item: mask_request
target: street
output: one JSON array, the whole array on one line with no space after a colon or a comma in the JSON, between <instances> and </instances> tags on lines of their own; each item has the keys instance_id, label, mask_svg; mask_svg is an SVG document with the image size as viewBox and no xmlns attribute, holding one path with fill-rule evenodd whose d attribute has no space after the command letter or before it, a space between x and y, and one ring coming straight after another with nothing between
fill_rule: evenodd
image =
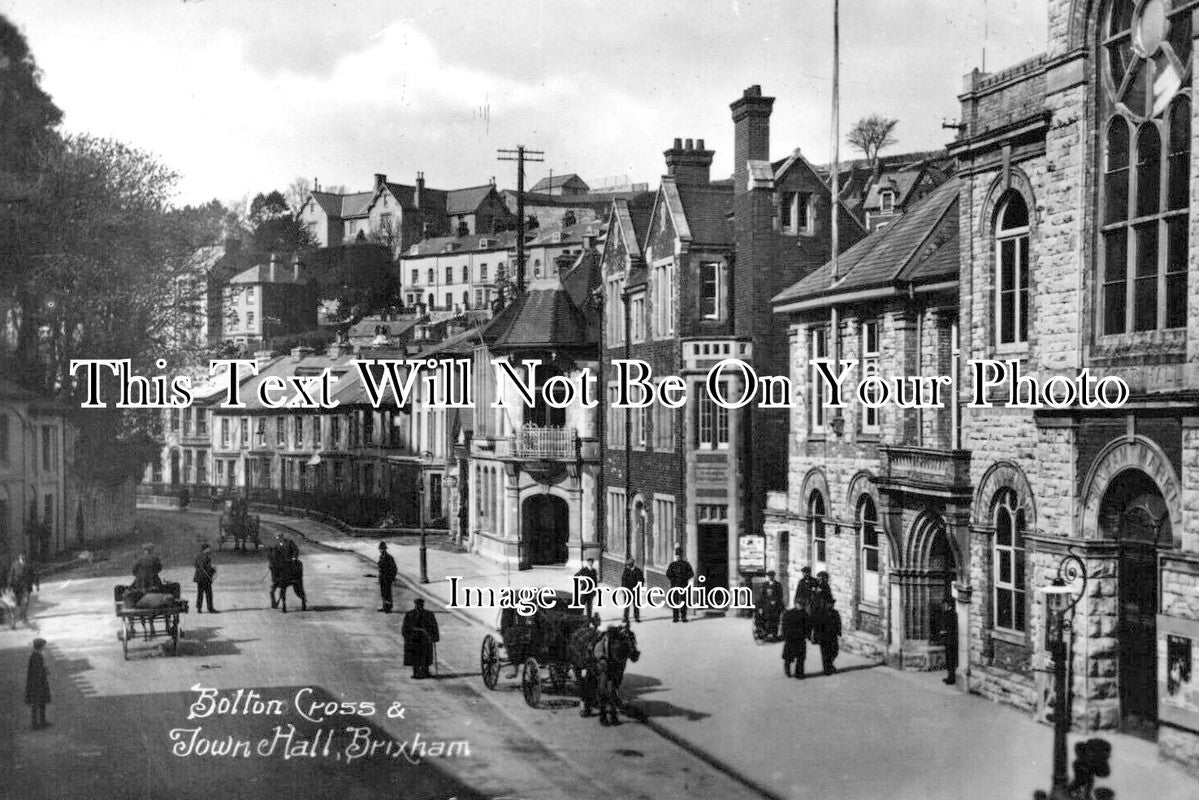
<instances>
[{"instance_id":1,"label":"street","mask_svg":"<svg viewBox=\"0 0 1199 800\"><path fill-rule=\"evenodd\" d=\"M302 613L294 599L286 616L270 607L265 553L214 552L217 615L195 615L191 563L199 539L215 541L216 517L206 513L141 512L141 536L106 552L106 560L47 578L34 598L30 628L0 629L0 697L7 712L0 719L0 797L29 798L287 797L424 798L752 797L756 794L646 727L632 722L611 729L579 717L574 697L547 696L539 709L528 708L506 668L496 693L484 689L478 673L479 628L430 603L442 626L437 679L414 682L402 664L401 614L380 615L373 565L359 556L300 541L310 608ZM192 604L178 658L165 654L158 642L130 642L130 660L123 659L112 602L112 586L129 581L128 569L142 540L155 543L165 566L163 580L179 581ZM23 700L25 664L34 635L46 638L53 700L47 730L30 732ZM243 698L235 710L201 702L202 690L218 690L223 699ZM411 594L397 586L397 609L411 609ZM275 528L263 522L263 541L273 539Z\"/></svg>"}]
</instances>

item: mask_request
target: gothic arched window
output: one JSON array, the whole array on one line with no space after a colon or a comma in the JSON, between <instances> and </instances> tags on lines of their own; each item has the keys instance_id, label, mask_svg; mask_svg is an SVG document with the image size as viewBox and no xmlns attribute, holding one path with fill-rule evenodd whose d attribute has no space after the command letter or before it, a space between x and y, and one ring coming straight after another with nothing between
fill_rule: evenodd
<instances>
[{"instance_id":1,"label":"gothic arched window","mask_svg":"<svg viewBox=\"0 0 1199 800\"><path fill-rule=\"evenodd\" d=\"M1105 335L1185 327L1186 315L1190 143L1191 15L1199 0L1111 0L1100 20L1099 35L1102 51L1100 118L1103 164L1101 239L1101 333Z\"/></svg>"},{"instance_id":2,"label":"gothic arched window","mask_svg":"<svg viewBox=\"0 0 1199 800\"><path fill-rule=\"evenodd\" d=\"M996 325L997 343L1001 345L1026 342L1028 337L1029 229L1029 208L1020 193L1009 192L1004 198L996 216L995 230L997 267L996 282Z\"/></svg>"},{"instance_id":3,"label":"gothic arched window","mask_svg":"<svg viewBox=\"0 0 1199 800\"><path fill-rule=\"evenodd\" d=\"M881 578L879 526L877 509L872 497L864 494L858 505L858 521L861 555L860 579L861 583L861 598L864 602L876 604L880 602L880 588Z\"/></svg>"},{"instance_id":4,"label":"gothic arched window","mask_svg":"<svg viewBox=\"0 0 1199 800\"><path fill-rule=\"evenodd\" d=\"M1024 548L1025 516L1023 509L1018 507L1015 494L1006 489L995 510L995 536L992 556L993 560L994 628L1021 633L1026 632L1025 593L1025 552Z\"/></svg>"},{"instance_id":5,"label":"gothic arched window","mask_svg":"<svg viewBox=\"0 0 1199 800\"><path fill-rule=\"evenodd\" d=\"M812 553L812 569L814 573L827 569L827 525L825 504L823 495L818 491L813 491L808 501L809 531Z\"/></svg>"}]
</instances>

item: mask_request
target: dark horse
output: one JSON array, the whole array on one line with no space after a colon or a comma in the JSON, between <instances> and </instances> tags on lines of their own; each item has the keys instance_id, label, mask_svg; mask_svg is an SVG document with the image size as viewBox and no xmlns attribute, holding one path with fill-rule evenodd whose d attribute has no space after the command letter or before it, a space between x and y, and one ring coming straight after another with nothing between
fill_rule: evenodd
<instances>
[{"instance_id":1,"label":"dark horse","mask_svg":"<svg viewBox=\"0 0 1199 800\"><path fill-rule=\"evenodd\" d=\"M303 587L303 566L298 557L289 558L280 548L272 547L269 564L271 580L270 596L272 609L281 605L283 614L287 612L287 588L291 587L302 602L302 610L306 610L306 597ZM276 591L280 592L277 597Z\"/></svg>"},{"instance_id":2,"label":"dark horse","mask_svg":"<svg viewBox=\"0 0 1199 800\"><path fill-rule=\"evenodd\" d=\"M601 723L605 726L619 724L619 711L623 706L619 693L628 661L636 662L640 656L635 636L629 626L611 626L602 633L594 632L590 648L577 656L575 667L580 676L580 688L584 704L583 715L589 715L592 704L598 705Z\"/></svg>"}]
</instances>

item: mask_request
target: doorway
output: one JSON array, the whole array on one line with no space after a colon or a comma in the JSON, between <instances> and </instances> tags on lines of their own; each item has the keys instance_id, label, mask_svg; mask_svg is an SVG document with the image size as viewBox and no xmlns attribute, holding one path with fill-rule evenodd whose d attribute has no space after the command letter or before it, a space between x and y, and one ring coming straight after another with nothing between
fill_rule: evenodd
<instances>
[{"instance_id":1,"label":"doorway","mask_svg":"<svg viewBox=\"0 0 1199 800\"><path fill-rule=\"evenodd\" d=\"M698 525L697 575L705 578L703 585L710 590L715 587L728 588L729 566L728 554L729 536L727 523L721 524L708 523Z\"/></svg>"},{"instance_id":2,"label":"doorway","mask_svg":"<svg viewBox=\"0 0 1199 800\"><path fill-rule=\"evenodd\" d=\"M565 500L554 495L542 494L525 499L522 509L522 540L526 549L527 560L530 565L557 565L566 563L568 556L569 522L569 506Z\"/></svg>"}]
</instances>

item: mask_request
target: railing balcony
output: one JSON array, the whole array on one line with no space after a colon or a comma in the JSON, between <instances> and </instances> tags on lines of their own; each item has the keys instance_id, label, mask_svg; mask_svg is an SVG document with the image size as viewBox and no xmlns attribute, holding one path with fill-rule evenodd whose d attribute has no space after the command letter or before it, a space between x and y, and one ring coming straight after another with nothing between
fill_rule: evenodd
<instances>
[{"instance_id":1,"label":"railing balcony","mask_svg":"<svg viewBox=\"0 0 1199 800\"><path fill-rule=\"evenodd\" d=\"M880 447L883 457L881 482L896 488L923 493L942 495L971 494L970 473L970 451L903 446Z\"/></svg>"},{"instance_id":2,"label":"railing balcony","mask_svg":"<svg viewBox=\"0 0 1199 800\"><path fill-rule=\"evenodd\" d=\"M511 455L518 458L550 460L573 459L576 454L576 431L572 428L543 427L532 425L523 425L509 441Z\"/></svg>"}]
</instances>

